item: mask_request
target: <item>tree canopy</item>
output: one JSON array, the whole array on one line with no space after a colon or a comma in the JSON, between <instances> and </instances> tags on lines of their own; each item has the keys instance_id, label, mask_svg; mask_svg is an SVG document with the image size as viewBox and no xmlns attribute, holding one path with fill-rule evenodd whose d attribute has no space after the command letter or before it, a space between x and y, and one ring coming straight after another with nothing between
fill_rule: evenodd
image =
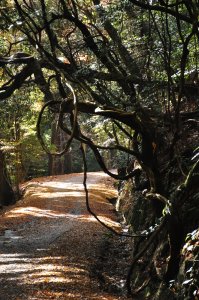
<instances>
[{"instance_id":1,"label":"tree canopy","mask_svg":"<svg viewBox=\"0 0 199 300\"><path fill-rule=\"evenodd\" d=\"M37 133L42 146L49 155L61 155L70 149L71 143L75 140L88 147L93 153L102 170L117 179L135 178L140 171L135 166L135 160L143 170L148 181L147 191L145 195L148 199L157 201L162 206L170 207L171 215L176 216L176 207L191 187L197 192L193 174L198 170L197 133L194 129L198 127L199 83L198 67L199 61L199 26L199 0L126 0L122 1L94 0L2 0L0 6L0 31L1 35L0 46L0 68L1 76L0 98L2 110L9 98L10 106L14 109L14 97L21 97L20 104L26 110L27 101L34 88L34 102L44 102L37 120ZM58 151L50 147L48 139L45 139L45 131L49 128L46 124L45 117L48 113L55 117L57 127L65 133L67 138L64 146ZM109 169L104 158L105 151L112 153L113 160L119 157L126 168L128 172L113 174ZM172 256L167 272L167 279L173 278ZM170 167L176 166L177 172L171 172ZM173 186L173 179L178 184L178 188ZM21 111L21 115L27 116L25 111ZM180 174L179 179L175 174Z\"/></svg>"},{"instance_id":2,"label":"tree canopy","mask_svg":"<svg viewBox=\"0 0 199 300\"><path fill-rule=\"evenodd\" d=\"M112 127L109 131L112 138L110 149L118 149L134 156L143 166L150 176L153 189L157 190L157 155L163 141L170 147L175 147L181 121L186 119L186 101L194 101L198 94L198 10L197 1L55 1L16 1L1 1L1 53L0 64L2 72L0 95L1 101L10 97L18 91L32 85L37 86L44 95L45 106L59 112L59 124L68 134L86 144L93 150L102 168L108 172L101 159L99 149L105 145L97 145L81 132L81 122L76 115L81 113L98 116L111 120ZM129 143L121 143L115 133L117 128L124 134ZM66 114L70 115L72 129L64 127L64 121ZM71 98L73 92L75 96Z\"/></svg>"}]
</instances>

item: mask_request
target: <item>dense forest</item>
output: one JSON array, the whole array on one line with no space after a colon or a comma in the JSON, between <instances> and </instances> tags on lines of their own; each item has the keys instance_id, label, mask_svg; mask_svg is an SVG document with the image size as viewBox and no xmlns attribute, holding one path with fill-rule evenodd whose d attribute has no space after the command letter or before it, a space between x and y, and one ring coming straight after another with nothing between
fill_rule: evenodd
<instances>
[{"instance_id":1,"label":"dense forest","mask_svg":"<svg viewBox=\"0 0 199 300\"><path fill-rule=\"evenodd\" d=\"M33 177L78 172L85 170L102 170L109 175L119 181L119 197L117 206L130 226L129 233L133 238L134 256L127 280L128 293L145 299L199 299L198 267L199 173L199 31L199 0L193 0L52 0L0 0L0 111L1 115L0 150L0 205L6 205L14 202L20 194L19 187L20 183ZM118 169L118 174L112 173L110 169Z\"/></svg>"}]
</instances>

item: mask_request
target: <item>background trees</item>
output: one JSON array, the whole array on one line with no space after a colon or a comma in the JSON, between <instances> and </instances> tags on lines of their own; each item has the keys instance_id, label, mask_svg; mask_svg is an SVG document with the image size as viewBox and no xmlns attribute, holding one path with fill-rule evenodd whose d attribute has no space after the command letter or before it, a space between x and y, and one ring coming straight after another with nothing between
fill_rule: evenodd
<instances>
[{"instance_id":1,"label":"background trees","mask_svg":"<svg viewBox=\"0 0 199 300\"><path fill-rule=\"evenodd\" d=\"M20 108L20 112L13 114L15 99L22 93L23 97L16 101L19 107L30 105L33 123L35 116L33 107L42 102L45 108L41 111L37 128L42 145L47 151L52 167L53 153L67 149L75 157L75 151L71 142L75 140L87 146L88 151L92 152L101 168L107 173L117 179L128 179L138 175L138 171L134 166L139 164L145 183L142 188L147 188L144 193L154 208L154 217L160 216L162 209L166 205L171 216L168 221L168 231L171 241L171 255L166 272L166 281L170 280L177 273L180 249L186 230L179 234L181 221L179 217L179 211L192 195L198 195L198 188L195 183L195 177L198 171L198 157L193 151L197 148L198 128L198 36L198 1L194 0L141 1L137 0L121 1L112 1L38 0L16 0L1 2L1 56L0 60L1 76L0 98L2 110L10 103L9 111L18 133L16 143L21 139L22 118L28 125L30 121L27 112ZM127 173L122 176L110 173L109 167L126 167ZM54 138L61 127L66 139L65 143L55 142ZM173 235L171 228L174 222L176 230ZM19 150L17 145L16 156L20 161Z\"/></svg>"}]
</instances>

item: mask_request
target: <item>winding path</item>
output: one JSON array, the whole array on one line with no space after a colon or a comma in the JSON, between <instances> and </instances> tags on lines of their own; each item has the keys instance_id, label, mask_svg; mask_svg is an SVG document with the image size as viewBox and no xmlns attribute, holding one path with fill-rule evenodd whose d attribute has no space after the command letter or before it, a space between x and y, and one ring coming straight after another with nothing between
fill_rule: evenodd
<instances>
[{"instance_id":1,"label":"winding path","mask_svg":"<svg viewBox=\"0 0 199 300\"><path fill-rule=\"evenodd\" d=\"M103 227L87 212L85 204L85 195L82 184L83 174L72 174L58 176L45 177L29 181L23 187L25 191L23 198L15 206L8 208L1 217L0 224L0 300L14 300L69 299L105 299L109 300L124 299L110 293L104 293L93 274L93 267L99 258L104 241L104 237L108 234L107 230ZM120 226L115 215L114 208L107 199L116 196L116 192L112 186L112 183L103 172L89 173L88 184L91 206L104 222L120 231Z\"/></svg>"}]
</instances>

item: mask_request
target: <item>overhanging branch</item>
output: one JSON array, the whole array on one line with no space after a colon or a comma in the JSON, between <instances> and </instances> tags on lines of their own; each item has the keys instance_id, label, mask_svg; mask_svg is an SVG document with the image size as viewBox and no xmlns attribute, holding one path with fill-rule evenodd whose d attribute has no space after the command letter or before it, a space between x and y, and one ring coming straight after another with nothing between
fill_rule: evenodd
<instances>
[{"instance_id":1,"label":"overhanging branch","mask_svg":"<svg viewBox=\"0 0 199 300\"><path fill-rule=\"evenodd\" d=\"M28 77L30 77L33 73L34 72L32 66L30 65L26 65L22 70L22 71L15 75L13 79L11 84L9 86L5 86L2 88L0 88L0 100L3 100L11 96L15 90L19 89L24 83Z\"/></svg>"},{"instance_id":2,"label":"overhanging branch","mask_svg":"<svg viewBox=\"0 0 199 300\"><path fill-rule=\"evenodd\" d=\"M143 1L133 0L129 0L130 2L139 7L145 9L152 11L157 11L165 13L188 23L193 24L193 22L194 20L187 16L177 12L177 11L164 6L156 5L152 5L148 3L144 3ZM199 22L196 23L199 25Z\"/></svg>"}]
</instances>

